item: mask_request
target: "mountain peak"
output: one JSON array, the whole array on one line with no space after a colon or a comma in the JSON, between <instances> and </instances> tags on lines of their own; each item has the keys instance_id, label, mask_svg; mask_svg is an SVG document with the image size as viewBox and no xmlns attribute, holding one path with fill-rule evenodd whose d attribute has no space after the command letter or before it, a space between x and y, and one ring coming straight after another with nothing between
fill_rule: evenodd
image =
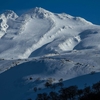
<instances>
[{"instance_id":1,"label":"mountain peak","mask_svg":"<svg viewBox=\"0 0 100 100\"><path fill-rule=\"evenodd\" d=\"M32 17L43 18L47 17L51 15L52 15L52 13L40 7L36 7L32 9L27 12L28 15L29 13Z\"/></svg>"},{"instance_id":2,"label":"mountain peak","mask_svg":"<svg viewBox=\"0 0 100 100\"><path fill-rule=\"evenodd\" d=\"M36 7L32 9L37 12L41 12L48 11L43 8L39 7Z\"/></svg>"},{"instance_id":3,"label":"mountain peak","mask_svg":"<svg viewBox=\"0 0 100 100\"><path fill-rule=\"evenodd\" d=\"M16 19L18 16L14 11L10 10L6 10L4 13L5 17L8 18Z\"/></svg>"}]
</instances>

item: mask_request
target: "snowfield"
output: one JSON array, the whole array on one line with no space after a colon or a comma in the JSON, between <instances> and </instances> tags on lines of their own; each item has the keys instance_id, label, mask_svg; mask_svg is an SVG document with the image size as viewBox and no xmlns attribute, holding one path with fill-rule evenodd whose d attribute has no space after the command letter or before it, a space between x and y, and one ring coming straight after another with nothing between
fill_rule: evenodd
<instances>
[{"instance_id":1,"label":"snowfield","mask_svg":"<svg viewBox=\"0 0 100 100\"><path fill-rule=\"evenodd\" d=\"M14 12L10 10L9 10L5 12L0 15L0 95L0 100L28 100L28 98L32 98L32 100L35 100L36 96L38 93L42 93L43 91L50 92L51 90L46 88L44 85L45 83L48 79L52 79L54 84L59 82L59 79L63 79L64 82L63 82L65 86L76 85L77 85L81 88L83 88L85 83L86 84L91 85L96 82L99 81L100 71L100 44L99 46L100 40L100 26L92 23L80 17L75 17L64 13L60 14L50 12L42 8L41 8L35 7L37 8L32 9L25 13L20 16L19 16ZM34 93L34 87L40 88L42 89Z\"/></svg>"}]
</instances>

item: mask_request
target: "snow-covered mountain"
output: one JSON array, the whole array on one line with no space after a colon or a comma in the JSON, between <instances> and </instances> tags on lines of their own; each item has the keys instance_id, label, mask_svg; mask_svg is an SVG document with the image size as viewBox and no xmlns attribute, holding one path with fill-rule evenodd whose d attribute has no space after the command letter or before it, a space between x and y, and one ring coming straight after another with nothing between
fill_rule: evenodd
<instances>
[{"instance_id":1,"label":"snow-covered mountain","mask_svg":"<svg viewBox=\"0 0 100 100\"><path fill-rule=\"evenodd\" d=\"M97 72L100 72L100 51L99 53L100 47L99 45L100 41L100 26L92 23L80 17L75 17L64 13L60 14L50 12L42 8L37 7L35 8L30 10L20 16L19 16L14 12L10 10L9 10L5 12L0 15L0 74L0 86L1 92L0 90L1 97L0 95L0 100L27 100L26 98L30 96L35 100L35 96L34 98L33 95L36 96L37 93L33 93L33 88L36 87L41 88L46 91L49 89L44 89L44 84L47 80L51 78L53 79L53 83L57 83L59 79L63 78L63 79L67 84L67 80L76 77L87 74L93 74ZM83 81L83 85L86 83L84 79ZM97 77L97 80L92 80L95 81L99 80Z\"/></svg>"},{"instance_id":2,"label":"snow-covered mountain","mask_svg":"<svg viewBox=\"0 0 100 100\"><path fill-rule=\"evenodd\" d=\"M89 22L82 18L78 17L74 17L63 13L61 14L52 13L42 8L38 8L36 7L35 9L31 9L31 10L25 13L18 17L13 11L8 11L0 15L0 26L1 24L0 31L0 54L0 58L12 58L14 59L21 58L21 59L30 57L47 55L48 54L58 54L64 52L73 50L92 49L99 49L99 45L98 45L100 41L99 37L100 37L99 33L100 31L100 26L95 25L90 22Z\"/></svg>"}]
</instances>

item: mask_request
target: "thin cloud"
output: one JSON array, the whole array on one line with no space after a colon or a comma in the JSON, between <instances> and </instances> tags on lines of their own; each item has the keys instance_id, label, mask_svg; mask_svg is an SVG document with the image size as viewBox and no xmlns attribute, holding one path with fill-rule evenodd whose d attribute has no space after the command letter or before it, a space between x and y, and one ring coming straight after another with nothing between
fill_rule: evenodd
<instances>
[{"instance_id":1,"label":"thin cloud","mask_svg":"<svg viewBox=\"0 0 100 100\"><path fill-rule=\"evenodd\" d=\"M15 10L15 14L16 13L19 15L21 15L29 10L30 9L25 9L21 10Z\"/></svg>"}]
</instances>

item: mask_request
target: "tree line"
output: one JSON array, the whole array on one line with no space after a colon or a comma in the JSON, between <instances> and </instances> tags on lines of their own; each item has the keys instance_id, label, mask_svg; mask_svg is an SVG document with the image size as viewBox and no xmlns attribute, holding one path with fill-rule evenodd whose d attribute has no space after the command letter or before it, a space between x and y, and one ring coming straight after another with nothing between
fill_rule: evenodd
<instances>
[{"instance_id":1,"label":"tree line","mask_svg":"<svg viewBox=\"0 0 100 100\"><path fill-rule=\"evenodd\" d=\"M53 89L54 89L58 86L61 86L60 90L58 92L52 91L49 93L43 93L37 94L37 96L35 100L100 100L100 81L96 83L91 86L86 86L82 89L78 89L78 86L74 85L75 86L63 87L63 83L61 79L60 82L57 84L51 84L51 81L50 83L48 82L45 83L45 85L48 89L49 87Z\"/></svg>"}]
</instances>

